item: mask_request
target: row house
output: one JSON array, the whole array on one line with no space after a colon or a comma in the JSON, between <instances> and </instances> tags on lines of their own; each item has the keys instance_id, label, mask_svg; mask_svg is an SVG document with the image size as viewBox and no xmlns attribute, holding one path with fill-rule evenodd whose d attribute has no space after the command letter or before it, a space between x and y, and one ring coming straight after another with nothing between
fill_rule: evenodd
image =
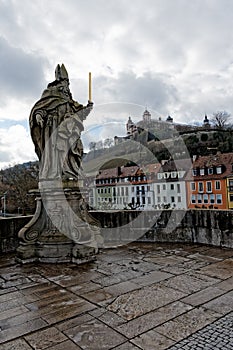
<instances>
[{"instance_id":1,"label":"row house","mask_svg":"<svg viewBox=\"0 0 233 350\"><path fill-rule=\"evenodd\" d=\"M95 179L95 183L90 194L90 205L96 209L143 209L147 210L156 209L233 209L233 153L224 154L218 153L216 155L202 156L192 160L188 159L161 161L161 163L150 164L142 167L137 166L123 167L125 166L108 169L100 170Z\"/></svg>"},{"instance_id":2,"label":"row house","mask_svg":"<svg viewBox=\"0 0 233 350\"><path fill-rule=\"evenodd\" d=\"M91 196L93 197L92 202L94 208L101 209L146 209L148 210L153 208L154 202L154 191L152 185L154 175L159 169L160 164L148 165L142 169L138 166L123 167L116 167L116 168L100 170L98 175L96 176L95 183Z\"/></svg>"},{"instance_id":3,"label":"row house","mask_svg":"<svg viewBox=\"0 0 233 350\"><path fill-rule=\"evenodd\" d=\"M141 168L138 166L124 167L120 167L109 169L100 170L98 175L96 176L95 185L92 192L92 206L97 209L143 209L150 210L156 208L168 208L187 209L186 201L185 178L189 164L189 160L170 160L165 162L146 165Z\"/></svg>"},{"instance_id":4,"label":"row house","mask_svg":"<svg viewBox=\"0 0 233 350\"><path fill-rule=\"evenodd\" d=\"M224 154L218 153L215 155L203 156L198 158L193 161L193 164L186 178L188 208L193 209L193 208L214 209L233 209L233 153L226 153Z\"/></svg>"},{"instance_id":5,"label":"row house","mask_svg":"<svg viewBox=\"0 0 233 350\"><path fill-rule=\"evenodd\" d=\"M192 163L190 159L183 159L179 160L175 160L163 161L162 164L153 184L156 195L155 198L155 208L187 209L186 190L186 183L185 179L186 175L190 168Z\"/></svg>"}]
</instances>

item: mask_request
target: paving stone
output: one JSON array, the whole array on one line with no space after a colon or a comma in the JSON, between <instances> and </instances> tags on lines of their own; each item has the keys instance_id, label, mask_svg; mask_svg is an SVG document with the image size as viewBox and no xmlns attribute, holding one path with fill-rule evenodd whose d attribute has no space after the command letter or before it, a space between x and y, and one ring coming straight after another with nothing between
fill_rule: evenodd
<instances>
[{"instance_id":1,"label":"paving stone","mask_svg":"<svg viewBox=\"0 0 233 350\"><path fill-rule=\"evenodd\" d=\"M231 277L221 282L216 285L217 288L222 289L226 291L228 291L233 290L233 277Z\"/></svg>"},{"instance_id":2,"label":"paving stone","mask_svg":"<svg viewBox=\"0 0 233 350\"><path fill-rule=\"evenodd\" d=\"M10 288L6 288L0 289L0 295L7 294L5 293L10 293L18 290L17 289L16 287L12 287Z\"/></svg>"},{"instance_id":3,"label":"paving stone","mask_svg":"<svg viewBox=\"0 0 233 350\"><path fill-rule=\"evenodd\" d=\"M28 312L24 312L17 315L18 314L11 314L11 316L2 320L0 320L0 329L2 330L9 329L15 326L23 324L32 320L40 318L40 314L38 312L32 311L26 311Z\"/></svg>"},{"instance_id":4,"label":"paving stone","mask_svg":"<svg viewBox=\"0 0 233 350\"><path fill-rule=\"evenodd\" d=\"M18 315L25 313L29 311L25 306L18 306L20 307L13 308L0 313L0 321L2 320L11 318Z\"/></svg>"},{"instance_id":5,"label":"paving stone","mask_svg":"<svg viewBox=\"0 0 233 350\"><path fill-rule=\"evenodd\" d=\"M85 283L84 283L74 286L66 288L73 293L75 293L77 295L85 294L86 293L97 290L102 288L101 285L90 281Z\"/></svg>"},{"instance_id":6,"label":"paving stone","mask_svg":"<svg viewBox=\"0 0 233 350\"><path fill-rule=\"evenodd\" d=\"M134 283L131 281L127 281L123 282L107 287L104 288L104 291L115 297L133 290L139 289L140 287L138 284Z\"/></svg>"},{"instance_id":7,"label":"paving stone","mask_svg":"<svg viewBox=\"0 0 233 350\"><path fill-rule=\"evenodd\" d=\"M175 343L174 341L158 333L154 330L151 330L133 339L132 342L137 345L144 350L164 350L166 349Z\"/></svg>"},{"instance_id":8,"label":"paving stone","mask_svg":"<svg viewBox=\"0 0 233 350\"><path fill-rule=\"evenodd\" d=\"M84 294L83 297L93 303L100 304L100 302L107 300L112 300L113 297L114 296L103 289L99 289L99 290L87 293Z\"/></svg>"},{"instance_id":9,"label":"paving stone","mask_svg":"<svg viewBox=\"0 0 233 350\"><path fill-rule=\"evenodd\" d=\"M88 350L108 350L121 344L125 342L126 338L121 335L108 326L97 320L94 319L73 328L63 331L69 337L82 348Z\"/></svg>"},{"instance_id":10,"label":"paving stone","mask_svg":"<svg viewBox=\"0 0 233 350\"><path fill-rule=\"evenodd\" d=\"M32 320L29 321L20 325L13 327L9 329L4 330L0 332L0 343L6 342L6 341L14 339L32 332L40 329L46 326L47 324L45 321L39 318L38 319Z\"/></svg>"},{"instance_id":11,"label":"paving stone","mask_svg":"<svg viewBox=\"0 0 233 350\"><path fill-rule=\"evenodd\" d=\"M207 288L203 290L202 290L182 299L183 302L194 306L198 306L207 302L225 293L226 292L216 287L211 286Z\"/></svg>"},{"instance_id":12,"label":"paving stone","mask_svg":"<svg viewBox=\"0 0 233 350\"><path fill-rule=\"evenodd\" d=\"M56 345L52 346L48 348L45 349L47 350L84 350L82 349L78 346L78 345L74 343L70 340L67 340L63 342Z\"/></svg>"},{"instance_id":13,"label":"paving stone","mask_svg":"<svg viewBox=\"0 0 233 350\"><path fill-rule=\"evenodd\" d=\"M114 348L114 350L139 350L139 348L131 343L129 342L127 342L123 344Z\"/></svg>"},{"instance_id":14,"label":"paving stone","mask_svg":"<svg viewBox=\"0 0 233 350\"><path fill-rule=\"evenodd\" d=\"M77 301L73 300L75 301L60 302L56 311L51 311L41 316L44 320L50 324L55 324L53 323L59 322L65 319L68 319L72 317L78 316L78 315L88 311L94 309L96 306L84 300L79 301L78 299Z\"/></svg>"},{"instance_id":15,"label":"paving stone","mask_svg":"<svg viewBox=\"0 0 233 350\"><path fill-rule=\"evenodd\" d=\"M202 268L200 271L201 273L205 274L222 279L222 280L227 279L233 276L233 259L228 259L226 263L226 260L218 263L212 264Z\"/></svg>"},{"instance_id":16,"label":"paving stone","mask_svg":"<svg viewBox=\"0 0 233 350\"><path fill-rule=\"evenodd\" d=\"M182 274L184 275L179 275L169 279L169 280L163 282L164 285L184 292L189 294L192 293L196 292L218 282L220 280L214 279L203 279L202 276L187 274Z\"/></svg>"},{"instance_id":17,"label":"paving stone","mask_svg":"<svg viewBox=\"0 0 233 350\"><path fill-rule=\"evenodd\" d=\"M173 266L181 263L182 262L190 261L187 258L174 255L170 256L166 256L162 257L161 255L157 253L156 256L153 256L144 258L145 261L147 261L155 263L161 266L161 268L163 268L167 266Z\"/></svg>"},{"instance_id":18,"label":"paving stone","mask_svg":"<svg viewBox=\"0 0 233 350\"><path fill-rule=\"evenodd\" d=\"M151 311L170 303L176 300L178 300L185 296L185 294L179 291L157 284L145 287L139 290L133 291L120 296L112 303L108 306L108 310L115 312L120 316L127 320L130 320Z\"/></svg>"},{"instance_id":19,"label":"paving stone","mask_svg":"<svg viewBox=\"0 0 233 350\"><path fill-rule=\"evenodd\" d=\"M6 294L0 295L0 303L2 303L10 300L15 299L22 297L22 294L20 292L16 291L12 292L10 294L10 292Z\"/></svg>"},{"instance_id":20,"label":"paving stone","mask_svg":"<svg viewBox=\"0 0 233 350\"><path fill-rule=\"evenodd\" d=\"M46 350L82 350L79 346L73 343L72 341L68 340L67 341L60 343L51 347L46 348Z\"/></svg>"},{"instance_id":21,"label":"paving stone","mask_svg":"<svg viewBox=\"0 0 233 350\"><path fill-rule=\"evenodd\" d=\"M44 283L43 283L31 286L20 291L25 295L29 295L28 294L34 293L45 290L48 290L52 288L53 290L54 286L55 285L50 282L46 282Z\"/></svg>"},{"instance_id":22,"label":"paving stone","mask_svg":"<svg viewBox=\"0 0 233 350\"><path fill-rule=\"evenodd\" d=\"M145 286L153 284L170 278L174 276L173 275L165 272L159 271L154 271L145 275L132 280L131 282L138 284L142 286Z\"/></svg>"},{"instance_id":23,"label":"paving stone","mask_svg":"<svg viewBox=\"0 0 233 350\"><path fill-rule=\"evenodd\" d=\"M188 311L192 309L192 307L188 305L178 301L165 306L146 314L136 318L116 328L118 331L130 339L151 329L155 327Z\"/></svg>"},{"instance_id":24,"label":"paving stone","mask_svg":"<svg viewBox=\"0 0 233 350\"><path fill-rule=\"evenodd\" d=\"M182 274L188 272L192 270L197 270L209 264L206 262L199 262L192 260L194 261L183 262L179 264L176 265L163 268L163 271L169 272L176 275Z\"/></svg>"},{"instance_id":25,"label":"paving stone","mask_svg":"<svg viewBox=\"0 0 233 350\"><path fill-rule=\"evenodd\" d=\"M233 291L231 291L203 305L203 307L207 308L208 309L213 310L221 314L226 314L233 310Z\"/></svg>"},{"instance_id":26,"label":"paving stone","mask_svg":"<svg viewBox=\"0 0 233 350\"><path fill-rule=\"evenodd\" d=\"M195 332L206 325L211 323L221 316L220 314L213 311L202 308L196 308L178 317L173 320L169 321L158 327L154 329L161 334L170 338L176 341L178 341L186 337Z\"/></svg>"},{"instance_id":27,"label":"paving stone","mask_svg":"<svg viewBox=\"0 0 233 350\"><path fill-rule=\"evenodd\" d=\"M76 317L61 323L56 326L60 331L64 331L70 328L73 328L89 321L93 319L93 317L91 315L87 314L79 316Z\"/></svg>"},{"instance_id":28,"label":"paving stone","mask_svg":"<svg viewBox=\"0 0 233 350\"><path fill-rule=\"evenodd\" d=\"M4 344L1 344L1 350L30 350L33 348L29 346L24 339L16 339L18 340L11 341Z\"/></svg>"},{"instance_id":29,"label":"paving stone","mask_svg":"<svg viewBox=\"0 0 233 350\"><path fill-rule=\"evenodd\" d=\"M47 348L50 346L60 343L68 339L67 338L67 337L57 329L54 327L52 327L41 331L39 331L27 336L25 336L26 341L34 348L40 350Z\"/></svg>"},{"instance_id":30,"label":"paving stone","mask_svg":"<svg viewBox=\"0 0 233 350\"><path fill-rule=\"evenodd\" d=\"M115 328L120 325L126 322L125 321L125 320L116 314L110 311L108 311L104 310L106 311L99 316L95 318L97 318L104 323L113 328Z\"/></svg>"}]
</instances>

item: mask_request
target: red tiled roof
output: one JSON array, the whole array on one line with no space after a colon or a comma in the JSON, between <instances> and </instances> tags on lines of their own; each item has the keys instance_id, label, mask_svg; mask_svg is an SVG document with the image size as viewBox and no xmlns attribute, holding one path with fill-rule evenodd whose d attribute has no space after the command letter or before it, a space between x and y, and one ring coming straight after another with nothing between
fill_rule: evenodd
<instances>
[{"instance_id":1,"label":"red tiled roof","mask_svg":"<svg viewBox=\"0 0 233 350\"><path fill-rule=\"evenodd\" d=\"M224 154L218 153L220 154L205 156L201 156L196 159L193 163L193 169L212 168L218 167L218 166L222 165L223 167L223 173L221 174L209 174L193 176L192 171L190 170L187 175L186 180L192 181L195 180L201 181L199 180L217 179L221 179L226 177L232 174L233 154L233 153L222 153Z\"/></svg>"}]
</instances>

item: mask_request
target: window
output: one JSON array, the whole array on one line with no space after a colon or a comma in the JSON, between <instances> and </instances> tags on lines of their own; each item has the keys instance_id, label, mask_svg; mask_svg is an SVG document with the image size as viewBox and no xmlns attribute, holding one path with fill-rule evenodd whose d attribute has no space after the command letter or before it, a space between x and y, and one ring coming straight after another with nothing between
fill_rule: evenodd
<instances>
[{"instance_id":1,"label":"window","mask_svg":"<svg viewBox=\"0 0 233 350\"><path fill-rule=\"evenodd\" d=\"M196 190L196 186L195 182L192 182L191 181L190 186L191 191L195 191Z\"/></svg>"},{"instance_id":2,"label":"window","mask_svg":"<svg viewBox=\"0 0 233 350\"><path fill-rule=\"evenodd\" d=\"M160 185L157 185L157 193L160 194Z\"/></svg>"},{"instance_id":3,"label":"window","mask_svg":"<svg viewBox=\"0 0 233 350\"><path fill-rule=\"evenodd\" d=\"M158 197L157 200L158 203L162 202L161 201L161 197Z\"/></svg>"},{"instance_id":4,"label":"window","mask_svg":"<svg viewBox=\"0 0 233 350\"><path fill-rule=\"evenodd\" d=\"M218 181L215 181L215 188L216 190L220 190L221 189L221 185L220 181L216 180Z\"/></svg>"},{"instance_id":5,"label":"window","mask_svg":"<svg viewBox=\"0 0 233 350\"><path fill-rule=\"evenodd\" d=\"M180 193L181 191L180 184L177 184L177 193Z\"/></svg>"},{"instance_id":6,"label":"window","mask_svg":"<svg viewBox=\"0 0 233 350\"><path fill-rule=\"evenodd\" d=\"M193 176L197 176L198 175L197 170L195 167L192 171Z\"/></svg>"},{"instance_id":7,"label":"window","mask_svg":"<svg viewBox=\"0 0 233 350\"><path fill-rule=\"evenodd\" d=\"M97 192L100 193L100 189L98 189Z\"/></svg>"},{"instance_id":8,"label":"window","mask_svg":"<svg viewBox=\"0 0 233 350\"><path fill-rule=\"evenodd\" d=\"M164 189L162 190L166 190L166 184L163 184L162 188Z\"/></svg>"},{"instance_id":9,"label":"window","mask_svg":"<svg viewBox=\"0 0 233 350\"><path fill-rule=\"evenodd\" d=\"M165 195L163 198L163 202L165 202L166 204L167 200L166 196Z\"/></svg>"},{"instance_id":10,"label":"window","mask_svg":"<svg viewBox=\"0 0 233 350\"><path fill-rule=\"evenodd\" d=\"M128 187L125 187L125 195L128 196Z\"/></svg>"},{"instance_id":11,"label":"window","mask_svg":"<svg viewBox=\"0 0 233 350\"><path fill-rule=\"evenodd\" d=\"M222 166L218 166L216 169L216 173L219 174L223 173L222 172Z\"/></svg>"},{"instance_id":12,"label":"window","mask_svg":"<svg viewBox=\"0 0 233 350\"><path fill-rule=\"evenodd\" d=\"M171 202L174 203L175 201L175 197L173 195L171 198Z\"/></svg>"},{"instance_id":13,"label":"window","mask_svg":"<svg viewBox=\"0 0 233 350\"><path fill-rule=\"evenodd\" d=\"M205 170L206 169L202 168L200 170L200 175L203 175L201 176L205 175Z\"/></svg>"},{"instance_id":14,"label":"window","mask_svg":"<svg viewBox=\"0 0 233 350\"><path fill-rule=\"evenodd\" d=\"M180 203L181 203L181 196L178 196L177 198L177 202Z\"/></svg>"},{"instance_id":15,"label":"window","mask_svg":"<svg viewBox=\"0 0 233 350\"><path fill-rule=\"evenodd\" d=\"M208 194L204 194L203 197L204 204L208 204Z\"/></svg>"},{"instance_id":16,"label":"window","mask_svg":"<svg viewBox=\"0 0 233 350\"><path fill-rule=\"evenodd\" d=\"M148 197L148 202L149 206L151 203L151 199L152 198Z\"/></svg>"},{"instance_id":17,"label":"window","mask_svg":"<svg viewBox=\"0 0 233 350\"><path fill-rule=\"evenodd\" d=\"M111 193L111 188L108 188L108 193Z\"/></svg>"},{"instance_id":18,"label":"window","mask_svg":"<svg viewBox=\"0 0 233 350\"><path fill-rule=\"evenodd\" d=\"M176 178L177 174L176 172L172 172L171 175L172 178Z\"/></svg>"},{"instance_id":19,"label":"window","mask_svg":"<svg viewBox=\"0 0 233 350\"><path fill-rule=\"evenodd\" d=\"M199 192L203 192L203 182L198 182L198 190Z\"/></svg>"},{"instance_id":20,"label":"window","mask_svg":"<svg viewBox=\"0 0 233 350\"><path fill-rule=\"evenodd\" d=\"M196 196L195 195L191 195L191 203L194 204L196 203Z\"/></svg>"},{"instance_id":21,"label":"window","mask_svg":"<svg viewBox=\"0 0 233 350\"><path fill-rule=\"evenodd\" d=\"M174 190L174 184L171 184L170 187L171 190Z\"/></svg>"},{"instance_id":22,"label":"window","mask_svg":"<svg viewBox=\"0 0 233 350\"><path fill-rule=\"evenodd\" d=\"M230 194L230 202L233 202L233 194Z\"/></svg>"},{"instance_id":23,"label":"window","mask_svg":"<svg viewBox=\"0 0 233 350\"><path fill-rule=\"evenodd\" d=\"M216 203L218 204L222 204L222 194L217 194L216 197Z\"/></svg>"},{"instance_id":24,"label":"window","mask_svg":"<svg viewBox=\"0 0 233 350\"><path fill-rule=\"evenodd\" d=\"M124 187L121 187L121 196L124 196Z\"/></svg>"},{"instance_id":25,"label":"window","mask_svg":"<svg viewBox=\"0 0 233 350\"><path fill-rule=\"evenodd\" d=\"M208 175L212 175L213 173L213 168L211 167L212 168L208 168Z\"/></svg>"},{"instance_id":26,"label":"window","mask_svg":"<svg viewBox=\"0 0 233 350\"><path fill-rule=\"evenodd\" d=\"M215 202L215 195L214 194L210 194L210 204L214 204Z\"/></svg>"},{"instance_id":27,"label":"window","mask_svg":"<svg viewBox=\"0 0 233 350\"><path fill-rule=\"evenodd\" d=\"M134 188L133 186L131 192L133 193L134 192Z\"/></svg>"},{"instance_id":28,"label":"window","mask_svg":"<svg viewBox=\"0 0 233 350\"><path fill-rule=\"evenodd\" d=\"M147 186L147 191L150 191L150 186Z\"/></svg>"},{"instance_id":29,"label":"window","mask_svg":"<svg viewBox=\"0 0 233 350\"><path fill-rule=\"evenodd\" d=\"M197 199L197 201L199 204L202 203L202 195L198 194Z\"/></svg>"},{"instance_id":30,"label":"window","mask_svg":"<svg viewBox=\"0 0 233 350\"><path fill-rule=\"evenodd\" d=\"M212 192L212 182L208 181L206 184L207 188L207 192Z\"/></svg>"}]
</instances>

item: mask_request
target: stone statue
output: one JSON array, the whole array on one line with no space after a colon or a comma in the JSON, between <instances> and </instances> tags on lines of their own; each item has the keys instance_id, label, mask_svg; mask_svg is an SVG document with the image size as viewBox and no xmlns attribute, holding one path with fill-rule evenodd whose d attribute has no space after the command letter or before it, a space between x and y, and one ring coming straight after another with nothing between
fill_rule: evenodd
<instances>
[{"instance_id":1,"label":"stone statue","mask_svg":"<svg viewBox=\"0 0 233 350\"><path fill-rule=\"evenodd\" d=\"M30 116L30 122L31 134L35 147L35 151L40 161L40 172L39 176L40 180L50 180L59 179L66 180L70 178L77 179L82 169L81 160L83 153L83 147L80 135L83 130L83 121L93 108L93 103L89 101L86 107L82 105L72 99L72 95L69 88L69 81L68 74L64 65L57 65L55 72L55 76L56 80L48 84L47 89L43 92L40 100L33 106Z\"/></svg>"},{"instance_id":2,"label":"stone statue","mask_svg":"<svg viewBox=\"0 0 233 350\"><path fill-rule=\"evenodd\" d=\"M38 102L33 107L30 114L30 122L31 134L39 160L40 166L38 190L33 191L37 201L36 211L31 221L22 228L19 233L20 244L17 250L17 261L23 263L35 261L56 263L63 262L72 262L77 264L94 260L99 246L103 242L100 234L99 223L94 220L88 210L84 199L87 195L87 191L82 186L82 181L78 181L82 178L82 163L83 147L80 134L84 130L83 121L93 108L93 103L89 101L86 107L73 100L69 87L69 78L64 65L57 65L55 72L55 80L47 86ZM91 99L90 78L89 72L89 99Z\"/></svg>"}]
</instances>

